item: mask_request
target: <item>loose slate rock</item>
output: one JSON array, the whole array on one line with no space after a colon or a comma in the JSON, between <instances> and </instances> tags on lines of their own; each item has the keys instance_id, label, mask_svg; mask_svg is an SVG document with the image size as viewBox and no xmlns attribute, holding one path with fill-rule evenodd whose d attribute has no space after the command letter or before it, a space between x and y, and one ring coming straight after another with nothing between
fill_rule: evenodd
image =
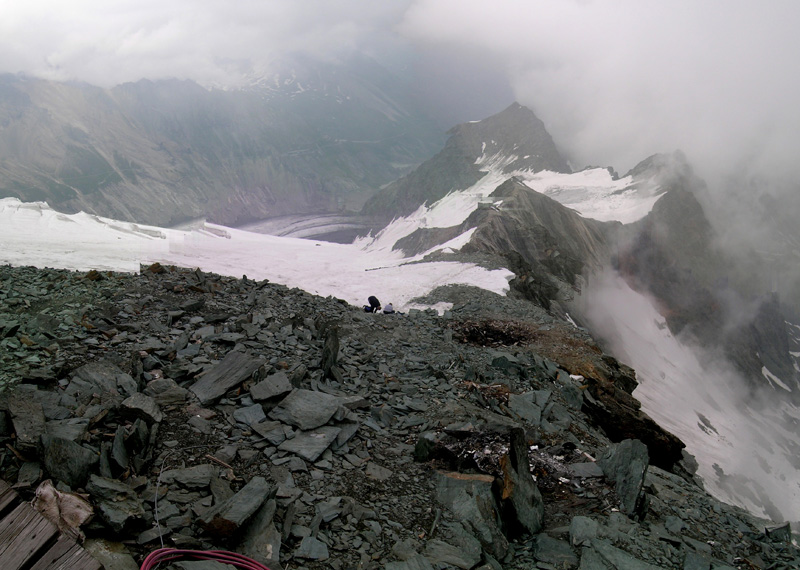
<instances>
[{"instance_id":1,"label":"loose slate rock","mask_svg":"<svg viewBox=\"0 0 800 570\"><path fill-rule=\"evenodd\" d=\"M201 405L208 405L221 397L229 390L240 384L249 378L265 361L261 358L253 357L238 351L231 351L221 361L205 373L189 388L200 400Z\"/></svg>"},{"instance_id":2,"label":"loose slate rock","mask_svg":"<svg viewBox=\"0 0 800 570\"><path fill-rule=\"evenodd\" d=\"M281 371L267 377L267 378L251 387L250 393L253 399L257 401L261 401L268 400L282 396L292 391L292 386L288 377L285 372Z\"/></svg>"},{"instance_id":3,"label":"loose slate rock","mask_svg":"<svg viewBox=\"0 0 800 570\"><path fill-rule=\"evenodd\" d=\"M319 540L311 536L307 536L302 540L300 545L294 555L297 558L302 558L314 560L326 560L329 558L329 554L327 546Z\"/></svg>"},{"instance_id":4,"label":"loose slate rock","mask_svg":"<svg viewBox=\"0 0 800 570\"><path fill-rule=\"evenodd\" d=\"M501 531L497 514L500 510L495 501L492 489L494 477L487 475L437 471L436 478L436 497L440 504L447 508L472 531L483 547L498 558L504 558L508 552L508 541Z\"/></svg>"},{"instance_id":5,"label":"loose slate rock","mask_svg":"<svg viewBox=\"0 0 800 570\"><path fill-rule=\"evenodd\" d=\"M367 466L365 474L368 478L380 481L384 481L390 478L394 474L391 470L370 461Z\"/></svg>"},{"instance_id":6,"label":"loose slate rock","mask_svg":"<svg viewBox=\"0 0 800 570\"><path fill-rule=\"evenodd\" d=\"M276 509L276 503L274 498L266 501L247 526L238 547L236 548L237 552L253 558L269 567L279 561L280 557L281 535L276 528L273 520Z\"/></svg>"},{"instance_id":7,"label":"loose slate rock","mask_svg":"<svg viewBox=\"0 0 800 570\"><path fill-rule=\"evenodd\" d=\"M36 455L42 435L47 431L42 405L20 394L15 394L9 400L8 405L16 435L16 447L22 453Z\"/></svg>"},{"instance_id":8,"label":"loose slate rock","mask_svg":"<svg viewBox=\"0 0 800 570\"><path fill-rule=\"evenodd\" d=\"M263 477L258 476L253 478L250 482L231 498L212 509L200 520L200 525L210 534L218 538L227 540L235 536L238 532L261 507L263 503L276 493L276 487L266 481Z\"/></svg>"},{"instance_id":9,"label":"loose slate rock","mask_svg":"<svg viewBox=\"0 0 800 570\"><path fill-rule=\"evenodd\" d=\"M318 392L301 389L295 389L276 408L271 411L270 418L296 426L305 431L314 429L324 425L332 418L339 408L341 403L339 398L322 392Z\"/></svg>"},{"instance_id":10,"label":"loose slate rock","mask_svg":"<svg viewBox=\"0 0 800 570\"><path fill-rule=\"evenodd\" d=\"M533 426L538 426L541 422L541 416L542 410L535 402L535 394L532 392L521 394L509 394L509 409Z\"/></svg>"},{"instance_id":11,"label":"loose slate rock","mask_svg":"<svg viewBox=\"0 0 800 570\"><path fill-rule=\"evenodd\" d=\"M609 480L615 483L617 493L620 499L622 511L630 517L638 516L644 513L644 499L643 486L649 463L648 449L641 441L628 439L611 446L597 462Z\"/></svg>"},{"instance_id":12,"label":"loose slate rock","mask_svg":"<svg viewBox=\"0 0 800 570\"><path fill-rule=\"evenodd\" d=\"M518 535L524 532L533 534L541 531L544 512L544 503L538 487L531 474L527 450L527 443L524 431L519 428L514 428L511 433L511 437L509 453L501 457L500 463L503 473L502 503L505 522L509 527L510 535Z\"/></svg>"},{"instance_id":13,"label":"loose slate rock","mask_svg":"<svg viewBox=\"0 0 800 570\"><path fill-rule=\"evenodd\" d=\"M187 488L195 489L208 487L217 469L210 464L200 464L192 467L165 471L161 476L161 480L167 485L175 483Z\"/></svg>"},{"instance_id":14,"label":"loose slate rock","mask_svg":"<svg viewBox=\"0 0 800 570\"><path fill-rule=\"evenodd\" d=\"M44 451L44 466L50 476L65 483L74 488L84 486L93 468L99 461L99 456L90 450L72 441L46 435L41 438Z\"/></svg>"},{"instance_id":15,"label":"loose slate rock","mask_svg":"<svg viewBox=\"0 0 800 570\"><path fill-rule=\"evenodd\" d=\"M125 534L137 529L141 530L145 526L143 506L136 493L131 487L115 480L92 475L86 489L96 504L102 518L113 531L119 534Z\"/></svg>"},{"instance_id":16,"label":"loose slate rock","mask_svg":"<svg viewBox=\"0 0 800 570\"><path fill-rule=\"evenodd\" d=\"M341 429L331 426L323 426L316 430L303 432L298 433L294 438L286 440L278 446L278 449L291 452L311 462L315 462L337 437Z\"/></svg>"},{"instance_id":17,"label":"loose slate rock","mask_svg":"<svg viewBox=\"0 0 800 570\"><path fill-rule=\"evenodd\" d=\"M233 413L233 416L236 421L249 426L252 426L261 422L266 419L266 416L261 405L259 404L256 404L236 409Z\"/></svg>"},{"instance_id":18,"label":"loose slate rock","mask_svg":"<svg viewBox=\"0 0 800 570\"><path fill-rule=\"evenodd\" d=\"M159 423L163 420L163 415L158 405L153 398L141 393L137 393L122 401L122 407L126 415L134 419L141 419L151 425L154 423Z\"/></svg>"},{"instance_id":19,"label":"loose slate rock","mask_svg":"<svg viewBox=\"0 0 800 570\"><path fill-rule=\"evenodd\" d=\"M61 420L52 420L46 423L46 431L49 436L65 439L76 442L83 440L87 433L89 426L89 420L84 418L73 418Z\"/></svg>"}]
</instances>

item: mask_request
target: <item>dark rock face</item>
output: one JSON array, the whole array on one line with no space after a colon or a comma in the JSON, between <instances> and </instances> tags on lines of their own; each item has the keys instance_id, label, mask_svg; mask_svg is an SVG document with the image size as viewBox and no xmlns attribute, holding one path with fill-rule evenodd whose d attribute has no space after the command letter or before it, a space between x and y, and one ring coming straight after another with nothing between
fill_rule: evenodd
<instances>
[{"instance_id":1,"label":"dark rock face","mask_svg":"<svg viewBox=\"0 0 800 570\"><path fill-rule=\"evenodd\" d=\"M734 258L715 244L716 236L693 192L703 185L688 173L676 179L672 187L658 201L649 215L626 230L616 260L620 272L633 287L653 295L660 304L668 325L673 334L683 334L699 344L712 350L721 350L743 375L756 385L764 382L761 369L766 365L772 373L787 380L797 377L790 354L789 337L779 299L771 291L769 280L770 269L754 255ZM800 392L791 396L800 399Z\"/></svg>"},{"instance_id":2,"label":"dark rock face","mask_svg":"<svg viewBox=\"0 0 800 570\"><path fill-rule=\"evenodd\" d=\"M76 488L84 485L99 460L98 454L72 441L46 435L41 438L44 450L44 467L51 476L64 482L68 485Z\"/></svg>"},{"instance_id":3,"label":"dark rock face","mask_svg":"<svg viewBox=\"0 0 800 570\"><path fill-rule=\"evenodd\" d=\"M643 488L649 463L647 447L638 440L626 439L608 449L597 461L607 478L614 482L621 504L623 512L630 517L642 518L646 512L646 506Z\"/></svg>"},{"instance_id":4,"label":"dark rock face","mask_svg":"<svg viewBox=\"0 0 800 570\"><path fill-rule=\"evenodd\" d=\"M632 395L635 373L604 354L586 334L533 304L469 288L442 288L427 299L454 303L445 317L421 310L405 316L364 315L362 309L277 285L158 266L136 275L102 274L103 279L61 271L0 267L0 322L16 322L0 343L0 381L15 388L0 392L0 475L28 494L44 476L88 494L97 514L86 535L117 535L139 560L162 543L181 548L238 550L272 567L398 569L450 567L476 569L551 567L681 568L707 560L716 567L735 566L737 559L798 566L797 551L777 529L763 534L763 525L738 509L716 502L690 480L656 467L658 446L623 443L615 447L608 436L620 425L644 441L647 431ZM15 431L29 428L12 420L13 397L39 405L43 418L39 444L26 447ZM326 376L323 357L329 324L338 326L337 360ZM61 319L57 335L36 336L43 312ZM205 380L209 391L203 401L194 390ZM614 509L635 504L631 518Z\"/></svg>"},{"instance_id":5,"label":"dark rock face","mask_svg":"<svg viewBox=\"0 0 800 570\"><path fill-rule=\"evenodd\" d=\"M509 530L509 536L518 536L525 533L536 534L541 530L544 511L542 497L537 486L530 473L530 466L528 456L528 442L523 430L516 427L511 433L509 454L501 458L501 466L503 470L503 487L501 495L503 507L509 512L504 517Z\"/></svg>"}]
</instances>

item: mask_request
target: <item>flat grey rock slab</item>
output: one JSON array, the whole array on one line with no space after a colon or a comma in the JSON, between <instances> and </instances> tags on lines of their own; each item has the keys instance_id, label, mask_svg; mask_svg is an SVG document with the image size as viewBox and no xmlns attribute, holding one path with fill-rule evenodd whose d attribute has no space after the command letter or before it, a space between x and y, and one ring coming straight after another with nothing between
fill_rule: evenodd
<instances>
[{"instance_id":1,"label":"flat grey rock slab","mask_svg":"<svg viewBox=\"0 0 800 570\"><path fill-rule=\"evenodd\" d=\"M599 524L594 520L585 516L574 516L571 522L569 529L570 542L572 546L581 546L590 544L592 539L597 536Z\"/></svg>"},{"instance_id":2,"label":"flat grey rock slab","mask_svg":"<svg viewBox=\"0 0 800 570\"><path fill-rule=\"evenodd\" d=\"M579 562L578 558L570 546L568 542L552 538L548 535L543 533L538 535L535 540L535 560L547 563L559 568L574 568Z\"/></svg>"},{"instance_id":3,"label":"flat grey rock slab","mask_svg":"<svg viewBox=\"0 0 800 570\"><path fill-rule=\"evenodd\" d=\"M161 406L168 405L180 405L186 401L188 394L188 390L179 386L172 378L160 378L149 382L143 393L151 397Z\"/></svg>"},{"instance_id":4,"label":"flat grey rock slab","mask_svg":"<svg viewBox=\"0 0 800 570\"><path fill-rule=\"evenodd\" d=\"M61 420L51 420L46 423L46 433L51 436L69 440L75 442L82 441L88 430L89 424L89 419L81 418L72 418Z\"/></svg>"},{"instance_id":5,"label":"flat grey rock slab","mask_svg":"<svg viewBox=\"0 0 800 570\"><path fill-rule=\"evenodd\" d=\"M259 404L256 404L236 409L233 413L233 416L236 421L248 426L252 426L266 420L266 416L261 405Z\"/></svg>"},{"instance_id":6,"label":"flat grey rock slab","mask_svg":"<svg viewBox=\"0 0 800 570\"><path fill-rule=\"evenodd\" d=\"M649 464L649 456L647 448L641 441L628 439L609 447L597 461L607 478L615 484L617 494L620 499L622 510L627 516L633 516L641 509L641 498L643 494L643 487Z\"/></svg>"},{"instance_id":7,"label":"flat grey rock slab","mask_svg":"<svg viewBox=\"0 0 800 570\"><path fill-rule=\"evenodd\" d=\"M424 553L427 559L438 565L445 565L467 570L473 568L476 563L480 561L480 552L477 558L471 556L461 548L437 539L428 540Z\"/></svg>"},{"instance_id":8,"label":"flat grey rock slab","mask_svg":"<svg viewBox=\"0 0 800 570\"><path fill-rule=\"evenodd\" d=\"M391 470L381 466L373 462L369 462L366 469L365 473L368 478L380 481L384 481L390 478L394 474Z\"/></svg>"},{"instance_id":9,"label":"flat grey rock slab","mask_svg":"<svg viewBox=\"0 0 800 570\"><path fill-rule=\"evenodd\" d=\"M246 380L264 363L264 358L254 357L238 351L231 351L222 360L206 372L189 388L198 398L203 406L214 402L221 397L228 391Z\"/></svg>"},{"instance_id":10,"label":"flat grey rock slab","mask_svg":"<svg viewBox=\"0 0 800 570\"><path fill-rule=\"evenodd\" d=\"M592 544L592 548L598 555L599 560L605 563L611 568L623 568L627 570L660 570L661 566L656 566L640 560L602 540L595 540ZM586 558L586 553L582 556ZM581 568L584 568L582 563Z\"/></svg>"},{"instance_id":11,"label":"flat grey rock slab","mask_svg":"<svg viewBox=\"0 0 800 570\"><path fill-rule=\"evenodd\" d=\"M509 409L531 425L538 426L541 422L542 408L535 403L535 394L532 392L521 394L509 394Z\"/></svg>"},{"instance_id":12,"label":"flat grey rock slab","mask_svg":"<svg viewBox=\"0 0 800 570\"><path fill-rule=\"evenodd\" d=\"M175 469L164 471L161 475L161 482L168 485L175 483L187 488L194 489L209 487L211 480L218 469L210 464L202 464L187 468Z\"/></svg>"},{"instance_id":13,"label":"flat grey rock slab","mask_svg":"<svg viewBox=\"0 0 800 570\"><path fill-rule=\"evenodd\" d=\"M311 430L324 425L335 415L341 404L340 398L325 393L301 389L295 389L268 415L273 419L296 426L303 430Z\"/></svg>"},{"instance_id":14,"label":"flat grey rock slab","mask_svg":"<svg viewBox=\"0 0 800 570\"><path fill-rule=\"evenodd\" d=\"M499 512L499 507L496 503L493 491L494 477L490 475L437 471L434 479L436 500L454 514L458 520L464 523L480 542L482 546L496 557L504 558L508 551L508 542L499 527L494 513Z\"/></svg>"},{"instance_id":15,"label":"flat grey rock slab","mask_svg":"<svg viewBox=\"0 0 800 570\"><path fill-rule=\"evenodd\" d=\"M72 381L65 392L71 396L73 391L79 392L79 399L91 397L91 392L118 392L123 395L128 396L137 392L137 385L131 376L109 361L88 362L75 371Z\"/></svg>"},{"instance_id":16,"label":"flat grey rock slab","mask_svg":"<svg viewBox=\"0 0 800 570\"><path fill-rule=\"evenodd\" d=\"M569 470L573 476L583 478L593 478L604 477L604 472L596 462L593 462L589 462L575 463L568 466Z\"/></svg>"},{"instance_id":17,"label":"flat grey rock slab","mask_svg":"<svg viewBox=\"0 0 800 570\"><path fill-rule=\"evenodd\" d=\"M281 371L267 377L267 378L251 387L250 392L253 399L257 401L261 401L268 400L282 396L291 392L293 388L285 372Z\"/></svg>"},{"instance_id":18,"label":"flat grey rock slab","mask_svg":"<svg viewBox=\"0 0 800 570\"><path fill-rule=\"evenodd\" d=\"M276 503L275 499L269 499L262 506L247 525L236 551L260 562L270 567L280 560L281 535L278 531L273 520L276 509Z\"/></svg>"},{"instance_id":19,"label":"flat grey rock slab","mask_svg":"<svg viewBox=\"0 0 800 570\"><path fill-rule=\"evenodd\" d=\"M315 560L327 560L329 557L328 547L321 541L311 536L308 536L303 538L300 545L294 554L294 558L301 558Z\"/></svg>"},{"instance_id":20,"label":"flat grey rock slab","mask_svg":"<svg viewBox=\"0 0 800 570\"><path fill-rule=\"evenodd\" d=\"M16 445L20 452L36 456L40 443L40 439L46 432L46 423L42 405L21 394L14 394L9 399L8 406L16 437Z\"/></svg>"},{"instance_id":21,"label":"flat grey rock slab","mask_svg":"<svg viewBox=\"0 0 800 570\"><path fill-rule=\"evenodd\" d=\"M385 570L435 570L428 559L420 554L416 554L404 561L400 561L390 562L385 565Z\"/></svg>"},{"instance_id":22,"label":"flat grey rock slab","mask_svg":"<svg viewBox=\"0 0 800 570\"><path fill-rule=\"evenodd\" d=\"M341 430L339 428L331 426L324 426L311 431L306 431L297 433L294 438L286 440L278 446L279 450L287 451L293 453L310 462L315 462L322 454L335 440Z\"/></svg>"},{"instance_id":23,"label":"flat grey rock slab","mask_svg":"<svg viewBox=\"0 0 800 570\"><path fill-rule=\"evenodd\" d=\"M86 488L97 507L103 520L115 533L123 534L144 526L144 511L143 506L135 491L127 485L116 480L92 475Z\"/></svg>"}]
</instances>

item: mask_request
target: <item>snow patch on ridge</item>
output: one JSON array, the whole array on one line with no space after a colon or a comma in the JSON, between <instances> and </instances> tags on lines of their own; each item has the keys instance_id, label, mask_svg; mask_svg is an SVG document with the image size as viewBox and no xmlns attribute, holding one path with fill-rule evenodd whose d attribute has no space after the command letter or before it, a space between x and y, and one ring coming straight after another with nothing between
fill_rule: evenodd
<instances>
[{"instance_id":1,"label":"snow patch on ridge","mask_svg":"<svg viewBox=\"0 0 800 570\"><path fill-rule=\"evenodd\" d=\"M787 391L792 392L791 388L787 385L779 378L769 371L767 367L763 366L761 371L763 376L765 377L773 388L774 390L774 384Z\"/></svg>"},{"instance_id":2,"label":"snow patch on ridge","mask_svg":"<svg viewBox=\"0 0 800 570\"><path fill-rule=\"evenodd\" d=\"M581 216L602 221L618 221L624 224L635 222L648 214L662 194L660 186L635 184L631 176L615 180L606 168L594 168L571 174L543 171L536 173L520 173L519 177L522 182L531 188L577 211Z\"/></svg>"}]
</instances>

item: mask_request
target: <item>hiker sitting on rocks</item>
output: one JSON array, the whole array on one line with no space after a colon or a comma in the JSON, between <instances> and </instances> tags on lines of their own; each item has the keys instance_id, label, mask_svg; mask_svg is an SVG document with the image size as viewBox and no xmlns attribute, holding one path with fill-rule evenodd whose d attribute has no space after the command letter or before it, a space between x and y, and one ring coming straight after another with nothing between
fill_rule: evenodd
<instances>
[{"instance_id":1,"label":"hiker sitting on rocks","mask_svg":"<svg viewBox=\"0 0 800 570\"><path fill-rule=\"evenodd\" d=\"M369 305L365 305L364 308L365 312L378 313L381 309L381 305L379 300L374 296L370 296L368 299Z\"/></svg>"},{"instance_id":2,"label":"hiker sitting on rocks","mask_svg":"<svg viewBox=\"0 0 800 570\"><path fill-rule=\"evenodd\" d=\"M395 312L392 304L390 301L383 309L383 313L386 314L394 314Z\"/></svg>"}]
</instances>

